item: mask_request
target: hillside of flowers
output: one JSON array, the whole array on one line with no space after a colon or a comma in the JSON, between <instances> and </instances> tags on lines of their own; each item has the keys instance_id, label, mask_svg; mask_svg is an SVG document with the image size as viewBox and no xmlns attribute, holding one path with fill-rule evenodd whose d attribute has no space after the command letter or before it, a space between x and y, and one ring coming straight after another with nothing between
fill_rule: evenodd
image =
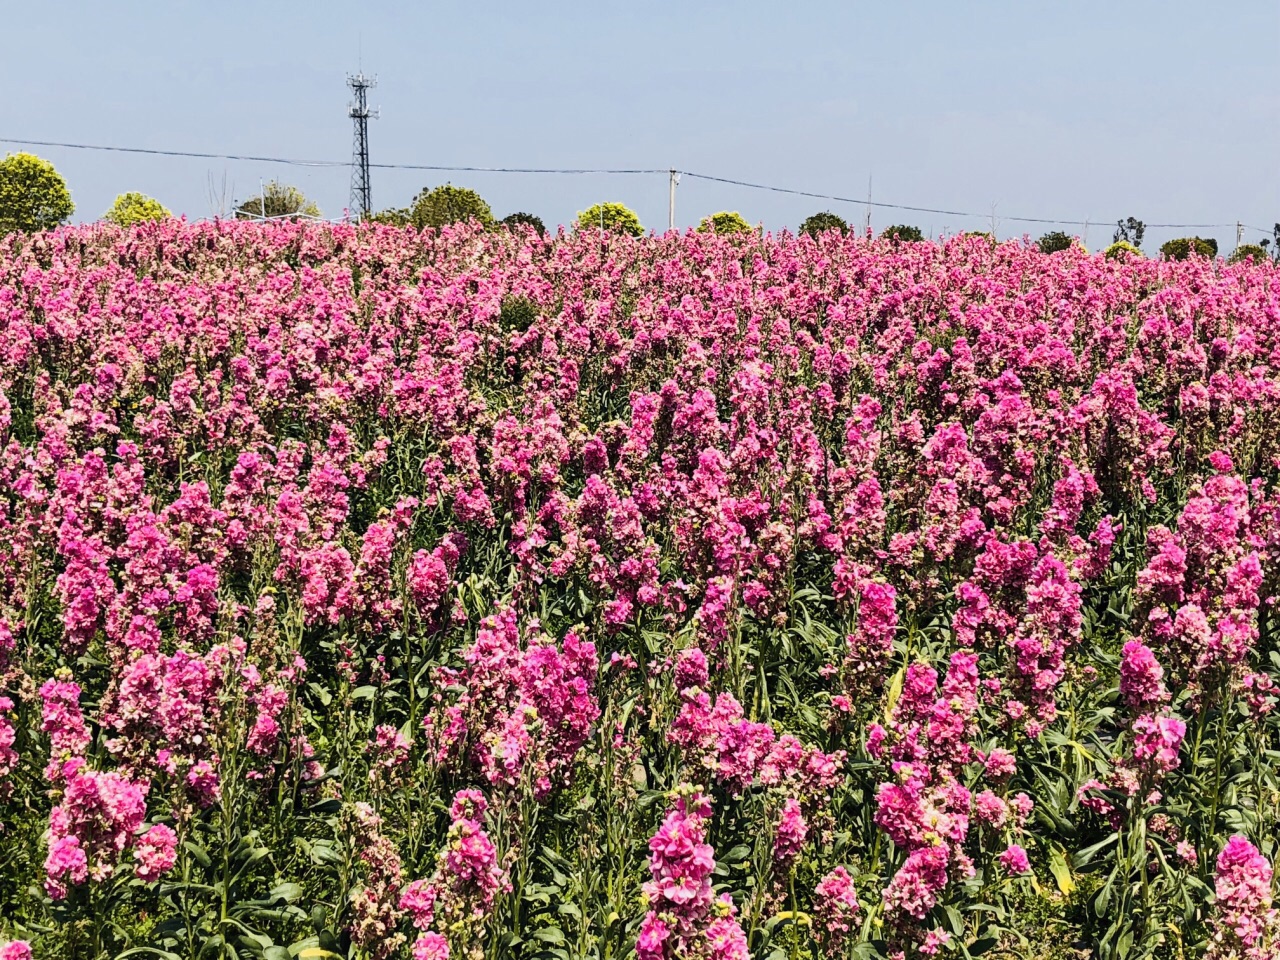
<instances>
[{"instance_id":1,"label":"hillside of flowers","mask_svg":"<svg viewBox=\"0 0 1280 960\"><path fill-rule=\"evenodd\" d=\"M966 236L939 243L750 234L643 237L364 226L167 221L126 230L95 224L0 242L0 958L350 960L805 960L939 957L1272 960L1280 955L1275 869L1280 833L1280 268L1269 264L1119 259Z\"/></svg>"}]
</instances>

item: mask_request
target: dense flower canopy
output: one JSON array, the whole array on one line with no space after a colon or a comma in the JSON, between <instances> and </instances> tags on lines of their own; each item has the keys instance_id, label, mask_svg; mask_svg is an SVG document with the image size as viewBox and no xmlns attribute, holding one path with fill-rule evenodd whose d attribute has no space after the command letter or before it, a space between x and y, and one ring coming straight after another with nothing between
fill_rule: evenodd
<instances>
[{"instance_id":1,"label":"dense flower canopy","mask_svg":"<svg viewBox=\"0 0 1280 960\"><path fill-rule=\"evenodd\" d=\"M1185 956L1269 958L1280 945L1272 891L1277 842L1277 588L1280 559L1280 274L1271 263L1119 258L971 237L913 244L840 235L571 233L170 220L125 229L101 224L0 240L0 942L4 957L95 957L144 946L183 956L286 955L443 958L848 956L919 957L964 950L1095 947L1101 957L1166 957L1173 929Z\"/></svg>"}]
</instances>

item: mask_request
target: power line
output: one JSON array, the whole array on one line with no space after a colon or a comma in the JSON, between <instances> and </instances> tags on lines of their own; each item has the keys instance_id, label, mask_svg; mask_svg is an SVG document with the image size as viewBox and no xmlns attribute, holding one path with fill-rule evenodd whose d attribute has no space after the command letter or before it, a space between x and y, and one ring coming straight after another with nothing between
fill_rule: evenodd
<instances>
[{"instance_id":1,"label":"power line","mask_svg":"<svg viewBox=\"0 0 1280 960\"><path fill-rule=\"evenodd\" d=\"M865 206L948 216L975 218L986 217L990 214L941 209L852 198L806 191L696 173L682 170L682 175L693 178L767 191ZM1002 215L998 219L1026 223L1079 226L1098 225L1097 221L1078 221L1066 219L1036 218ZM1205 224L1149 223L1144 226L1156 228L1212 228L1231 227L1235 224Z\"/></svg>"},{"instance_id":2,"label":"power line","mask_svg":"<svg viewBox=\"0 0 1280 960\"><path fill-rule=\"evenodd\" d=\"M0 138L2 143L148 155L260 162L319 168L348 167L347 161L308 160L260 156L98 145L52 141ZM867 207L968 218L983 218L989 214L853 198L680 170L674 170L675 175L745 188ZM635 175L672 174L671 168L569 168L511 167L369 162L368 169L521 174L568 175ZM1001 216L1002 220L1021 223L1088 227L1098 225L1097 221L1009 216ZM1146 223L1146 227L1169 229L1216 229L1234 227L1235 223ZM1271 231L1249 226L1265 234Z\"/></svg>"},{"instance_id":3,"label":"power line","mask_svg":"<svg viewBox=\"0 0 1280 960\"><path fill-rule=\"evenodd\" d=\"M13 144L163 156L262 162L311 167L349 167L350 161L308 160L260 156L113 146L7 138L0 138L0 142ZM458 166L402 163L369 163L370 169L392 169L449 172L476 172L542 174L621 174L625 175L666 173L667 169L649 168L624 169L612 168L534 168L512 167Z\"/></svg>"},{"instance_id":4,"label":"power line","mask_svg":"<svg viewBox=\"0 0 1280 960\"><path fill-rule=\"evenodd\" d=\"M734 185L754 189L865 206L958 217L983 217L989 215L976 213L858 199L751 182L684 171L681 171L683 175L697 179ZM1084 221L1076 221L1061 219L1045 219L1002 216L1001 219L1022 222L1065 225L1085 225Z\"/></svg>"},{"instance_id":5,"label":"power line","mask_svg":"<svg viewBox=\"0 0 1280 960\"><path fill-rule=\"evenodd\" d=\"M274 163L310 167L349 167L349 162L331 161L316 161L248 155L239 155L129 147L120 147L47 141L0 138L0 142L24 145L59 147L63 148L151 155L211 159L220 159Z\"/></svg>"},{"instance_id":6,"label":"power line","mask_svg":"<svg viewBox=\"0 0 1280 960\"><path fill-rule=\"evenodd\" d=\"M668 169L650 168L533 168L431 165L419 164L400 164L374 163L369 166L374 168L427 171L452 172L478 172L532 174L604 174L627 175L668 173Z\"/></svg>"}]
</instances>

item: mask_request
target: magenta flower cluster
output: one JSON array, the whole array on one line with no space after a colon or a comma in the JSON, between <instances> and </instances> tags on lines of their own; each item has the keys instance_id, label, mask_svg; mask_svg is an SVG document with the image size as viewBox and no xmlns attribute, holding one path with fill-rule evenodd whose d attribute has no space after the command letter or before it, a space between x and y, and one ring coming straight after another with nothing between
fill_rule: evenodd
<instances>
[{"instance_id":1,"label":"magenta flower cluster","mask_svg":"<svg viewBox=\"0 0 1280 960\"><path fill-rule=\"evenodd\" d=\"M966 236L919 244L856 237L694 233L643 238L455 227L168 221L124 230L102 224L0 238L0 959L194 953L205 943L259 954L519 960L552 955L739 960L748 956L921 957L1017 951L1037 938L1244 960L1275 954L1275 764L1280 734L1280 275L1273 263L1104 256Z\"/></svg>"}]
</instances>

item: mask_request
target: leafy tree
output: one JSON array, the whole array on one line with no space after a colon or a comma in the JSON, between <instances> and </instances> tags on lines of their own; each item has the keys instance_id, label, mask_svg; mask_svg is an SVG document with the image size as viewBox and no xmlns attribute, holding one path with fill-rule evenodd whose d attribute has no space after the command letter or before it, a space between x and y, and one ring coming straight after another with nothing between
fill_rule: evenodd
<instances>
[{"instance_id":1,"label":"leafy tree","mask_svg":"<svg viewBox=\"0 0 1280 960\"><path fill-rule=\"evenodd\" d=\"M837 230L843 235L848 234L848 224L843 218L829 211L824 211L810 216L800 224L800 234L816 237L830 230Z\"/></svg>"},{"instance_id":2,"label":"leafy tree","mask_svg":"<svg viewBox=\"0 0 1280 960\"><path fill-rule=\"evenodd\" d=\"M1280 263L1280 223L1276 223L1273 232L1273 238L1265 238L1261 240L1259 245L1266 252L1271 249L1274 240L1274 251L1272 255L1277 262Z\"/></svg>"},{"instance_id":3,"label":"leafy tree","mask_svg":"<svg viewBox=\"0 0 1280 960\"><path fill-rule=\"evenodd\" d=\"M32 154L19 152L7 155L0 163L0 234L16 231L31 232L53 228L69 219L75 208L64 179L57 172L51 163Z\"/></svg>"},{"instance_id":4,"label":"leafy tree","mask_svg":"<svg viewBox=\"0 0 1280 960\"><path fill-rule=\"evenodd\" d=\"M264 186L259 194L251 197L237 206L235 213L236 219L251 219L301 217L317 217L321 216L319 207L305 196L298 188L274 180Z\"/></svg>"},{"instance_id":5,"label":"leafy tree","mask_svg":"<svg viewBox=\"0 0 1280 960\"><path fill-rule=\"evenodd\" d=\"M623 204L615 202L607 202L594 205L578 214L576 224L579 229L598 229L602 227L609 232L626 234L635 237L644 236L645 230L636 213Z\"/></svg>"},{"instance_id":6,"label":"leafy tree","mask_svg":"<svg viewBox=\"0 0 1280 960\"><path fill-rule=\"evenodd\" d=\"M1070 249L1074 244L1074 238L1062 231L1052 231L1043 235L1037 242L1037 247L1041 253L1048 254Z\"/></svg>"},{"instance_id":7,"label":"leafy tree","mask_svg":"<svg viewBox=\"0 0 1280 960\"><path fill-rule=\"evenodd\" d=\"M1256 263L1260 263L1268 259L1267 252L1264 246L1255 244L1242 244L1233 251L1226 261L1229 263L1236 263L1250 258Z\"/></svg>"},{"instance_id":8,"label":"leafy tree","mask_svg":"<svg viewBox=\"0 0 1280 960\"><path fill-rule=\"evenodd\" d=\"M1125 240L1117 240L1107 247L1103 255L1108 259L1123 259L1129 256L1137 256L1141 258L1142 254L1139 248Z\"/></svg>"},{"instance_id":9,"label":"leafy tree","mask_svg":"<svg viewBox=\"0 0 1280 960\"><path fill-rule=\"evenodd\" d=\"M110 209L104 214L103 219L123 227L127 227L139 223L167 219L172 216L171 211L155 199L138 192L130 191L118 196Z\"/></svg>"},{"instance_id":10,"label":"leafy tree","mask_svg":"<svg viewBox=\"0 0 1280 960\"><path fill-rule=\"evenodd\" d=\"M902 242L920 242L924 240L924 234L918 227L911 225L894 225L885 229L880 235L882 239L895 240Z\"/></svg>"},{"instance_id":11,"label":"leafy tree","mask_svg":"<svg viewBox=\"0 0 1280 960\"><path fill-rule=\"evenodd\" d=\"M414 199L410 212L410 221L418 228L439 227L476 220L486 227L493 226L494 220L490 206L478 193L470 189L446 184L429 189L425 188Z\"/></svg>"},{"instance_id":12,"label":"leafy tree","mask_svg":"<svg viewBox=\"0 0 1280 960\"><path fill-rule=\"evenodd\" d=\"M1125 242L1136 248L1140 248L1142 243L1145 231L1145 223L1130 216L1126 220L1118 221L1113 237L1113 242Z\"/></svg>"},{"instance_id":13,"label":"leafy tree","mask_svg":"<svg viewBox=\"0 0 1280 960\"><path fill-rule=\"evenodd\" d=\"M1213 239L1205 239L1197 237L1184 237L1170 240L1161 246L1160 253L1168 260L1186 260L1193 252L1198 256L1210 258L1215 257L1217 253L1217 241Z\"/></svg>"},{"instance_id":14,"label":"leafy tree","mask_svg":"<svg viewBox=\"0 0 1280 960\"><path fill-rule=\"evenodd\" d=\"M371 214L363 220L380 224L401 227L409 225L411 221L411 212L409 208L389 208Z\"/></svg>"},{"instance_id":15,"label":"leafy tree","mask_svg":"<svg viewBox=\"0 0 1280 960\"><path fill-rule=\"evenodd\" d=\"M509 228L526 227L531 227L541 236L546 235L546 228L541 218L527 212L515 212L503 218L501 222Z\"/></svg>"},{"instance_id":16,"label":"leafy tree","mask_svg":"<svg viewBox=\"0 0 1280 960\"><path fill-rule=\"evenodd\" d=\"M700 232L710 232L720 235L751 232L753 228L737 211L722 211L711 215L703 220L697 229Z\"/></svg>"}]
</instances>

